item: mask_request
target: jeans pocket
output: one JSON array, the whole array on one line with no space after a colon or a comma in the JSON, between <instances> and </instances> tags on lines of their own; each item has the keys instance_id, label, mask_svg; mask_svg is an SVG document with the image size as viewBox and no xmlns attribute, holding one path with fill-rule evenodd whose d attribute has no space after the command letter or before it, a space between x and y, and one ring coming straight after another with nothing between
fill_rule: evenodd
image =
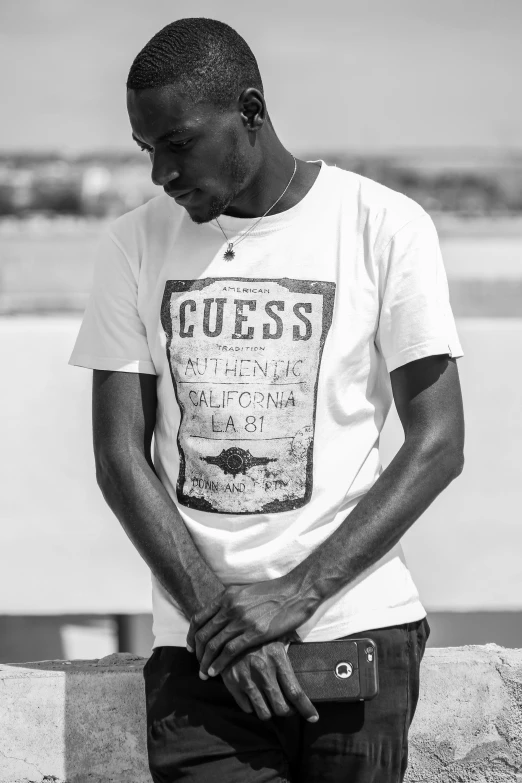
<instances>
[{"instance_id":1,"label":"jeans pocket","mask_svg":"<svg viewBox=\"0 0 522 783\"><path fill-rule=\"evenodd\" d=\"M150 666L152 662L156 660L158 656L158 649L160 648L156 648L152 651L151 655L146 661L143 667L143 677L146 678L149 673Z\"/></svg>"}]
</instances>

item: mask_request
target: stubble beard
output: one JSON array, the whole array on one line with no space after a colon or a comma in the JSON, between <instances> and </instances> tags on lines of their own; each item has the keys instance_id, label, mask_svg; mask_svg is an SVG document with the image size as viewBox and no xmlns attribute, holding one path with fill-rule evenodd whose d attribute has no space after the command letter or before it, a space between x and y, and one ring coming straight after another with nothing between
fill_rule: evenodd
<instances>
[{"instance_id":1,"label":"stubble beard","mask_svg":"<svg viewBox=\"0 0 522 783\"><path fill-rule=\"evenodd\" d=\"M240 154L238 139L235 137L234 147L225 159L222 169L230 180L231 184L227 190L218 195L214 195L211 199L205 215L198 215L190 216L192 221L197 224L203 224L216 219L224 212L237 197L242 190L249 170L246 161Z\"/></svg>"}]
</instances>

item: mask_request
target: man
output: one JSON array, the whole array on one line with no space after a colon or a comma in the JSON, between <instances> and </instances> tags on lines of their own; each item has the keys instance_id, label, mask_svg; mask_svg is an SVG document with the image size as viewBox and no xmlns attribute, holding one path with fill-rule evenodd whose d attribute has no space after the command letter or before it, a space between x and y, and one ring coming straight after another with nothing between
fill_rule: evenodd
<instances>
[{"instance_id":1,"label":"man","mask_svg":"<svg viewBox=\"0 0 522 783\"><path fill-rule=\"evenodd\" d=\"M404 560L399 538L460 471L463 463L463 413L455 358L462 354L449 304L446 278L433 221L416 202L373 181L319 162L298 160L281 144L268 114L257 64L245 41L226 24L199 18L175 21L156 34L133 61L126 86L133 140L150 155L153 181L165 192L114 222L101 242L93 291L70 363L93 368L93 429L98 483L107 501L152 572L155 644L145 668L149 763L154 781L298 782L337 781L388 783L403 779L407 764L407 736L419 695L419 668L429 631L426 615ZM380 694L369 702L311 702L300 687L287 657L288 643L297 636L306 643L369 635L377 643ZM386 470L379 465L379 435L393 398L404 428L405 442ZM294 93L291 110L296 122L305 122L310 107L305 93Z\"/></svg>"}]
</instances>

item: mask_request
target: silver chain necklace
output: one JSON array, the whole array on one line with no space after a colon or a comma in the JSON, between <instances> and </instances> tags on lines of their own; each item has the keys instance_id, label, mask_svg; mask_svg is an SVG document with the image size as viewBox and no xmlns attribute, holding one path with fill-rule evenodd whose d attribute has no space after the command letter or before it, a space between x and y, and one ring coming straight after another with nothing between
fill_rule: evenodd
<instances>
[{"instance_id":1,"label":"silver chain necklace","mask_svg":"<svg viewBox=\"0 0 522 783\"><path fill-rule=\"evenodd\" d=\"M234 242L230 241L220 224L217 218L215 219L227 243L227 248L224 253L223 258L227 261L232 261L235 257L234 245L238 244L250 234L250 233L262 220L276 206L286 193L292 182L296 172L297 166L297 161L294 156L292 156L294 160L294 170L290 179L287 185L282 193L276 201L248 230L239 235Z\"/></svg>"}]
</instances>

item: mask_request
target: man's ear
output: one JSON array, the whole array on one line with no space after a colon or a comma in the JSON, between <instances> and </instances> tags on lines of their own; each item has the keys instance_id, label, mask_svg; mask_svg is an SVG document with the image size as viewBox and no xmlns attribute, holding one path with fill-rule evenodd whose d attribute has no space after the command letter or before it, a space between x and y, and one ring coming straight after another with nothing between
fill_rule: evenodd
<instances>
[{"instance_id":1,"label":"man's ear","mask_svg":"<svg viewBox=\"0 0 522 783\"><path fill-rule=\"evenodd\" d=\"M260 91L256 88L246 88L239 97L238 103L240 110L242 119L248 131L256 132L261 128L265 121L267 115L264 97Z\"/></svg>"}]
</instances>

